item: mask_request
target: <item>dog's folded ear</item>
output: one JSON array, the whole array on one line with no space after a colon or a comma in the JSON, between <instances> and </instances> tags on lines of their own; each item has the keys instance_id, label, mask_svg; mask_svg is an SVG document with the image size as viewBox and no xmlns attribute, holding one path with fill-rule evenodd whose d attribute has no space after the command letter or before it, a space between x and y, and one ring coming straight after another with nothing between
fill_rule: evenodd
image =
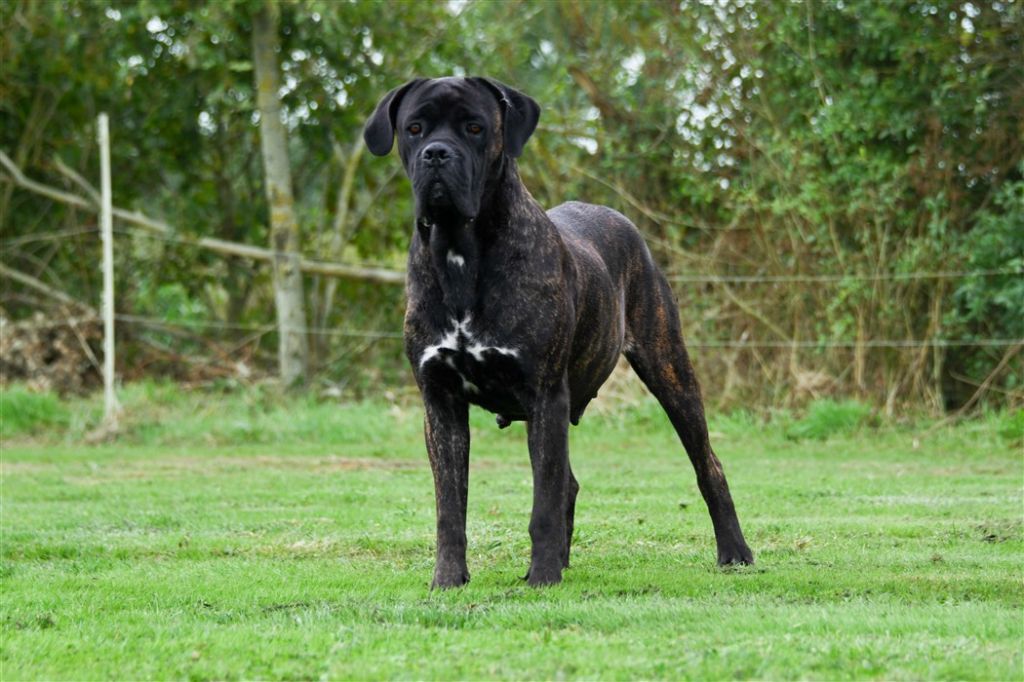
<instances>
[{"instance_id":1,"label":"dog's folded ear","mask_svg":"<svg viewBox=\"0 0 1024 682\"><path fill-rule=\"evenodd\" d=\"M514 159L521 155L523 148L535 129L539 120L540 108L536 101L519 91L498 81L489 78L475 77L474 80L483 84L495 94L503 110L504 148L506 154Z\"/></svg>"},{"instance_id":2,"label":"dog's folded ear","mask_svg":"<svg viewBox=\"0 0 1024 682\"><path fill-rule=\"evenodd\" d=\"M368 120L363 131L364 140L371 152L378 156L384 156L389 153L393 145L397 112L403 98L411 89L427 79L417 78L387 93L377 105L373 113Z\"/></svg>"}]
</instances>

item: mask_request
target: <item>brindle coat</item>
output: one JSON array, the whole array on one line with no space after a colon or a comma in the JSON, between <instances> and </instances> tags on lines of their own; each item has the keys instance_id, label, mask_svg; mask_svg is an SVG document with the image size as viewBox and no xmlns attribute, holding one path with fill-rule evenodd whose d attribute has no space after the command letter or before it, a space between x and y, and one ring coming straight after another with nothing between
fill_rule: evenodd
<instances>
[{"instance_id":1,"label":"brindle coat","mask_svg":"<svg viewBox=\"0 0 1024 682\"><path fill-rule=\"evenodd\" d=\"M533 551L527 579L531 585L558 583L568 565L578 484L568 462L568 424L575 424L623 354L666 411L691 460L714 525L719 564L753 563L752 553L745 543L720 463L711 449L698 384L684 346L674 297L635 226L613 209L571 201L545 213L522 184L515 161L536 126L540 108L531 98L499 82L482 78L416 79L388 93L377 106L363 133L371 152L386 156L397 133L400 156L412 183L416 204L416 227L409 252L404 346L425 404L425 438L436 488L437 556L433 587L459 586L468 582L465 529L470 445L467 408L471 402L497 414L498 426L525 419L535 488L529 532Z\"/></svg>"}]
</instances>

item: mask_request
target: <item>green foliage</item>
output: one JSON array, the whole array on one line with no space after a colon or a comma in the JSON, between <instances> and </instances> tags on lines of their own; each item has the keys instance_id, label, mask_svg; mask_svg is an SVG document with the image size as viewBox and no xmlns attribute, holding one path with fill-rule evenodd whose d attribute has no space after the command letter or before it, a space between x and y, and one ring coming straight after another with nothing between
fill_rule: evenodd
<instances>
[{"instance_id":1,"label":"green foliage","mask_svg":"<svg viewBox=\"0 0 1024 682\"><path fill-rule=\"evenodd\" d=\"M68 425L70 420L68 407L56 394L35 392L18 384L0 388L0 439L6 442L13 438L47 433L51 436Z\"/></svg>"},{"instance_id":2,"label":"green foliage","mask_svg":"<svg viewBox=\"0 0 1024 682\"><path fill-rule=\"evenodd\" d=\"M394 159L376 159L362 150L361 125L380 96L413 75L488 74L518 86L542 102L542 122L520 165L530 191L547 207L571 198L609 204L627 214L645 232L657 260L672 273L781 277L848 274L835 280L677 286L688 335L699 340L840 341L827 349L747 348L703 351L707 393L726 393L726 402L796 406L809 398L800 380L811 372L830 378L837 390L873 404L958 407L1001 362L1000 349L867 348L862 341L1020 338L1021 278L1013 275L952 280L885 277L935 271L1019 268L1024 94L1021 64L1024 6L1019 2L825 0L812 2L725 3L545 2L387 3L304 0L280 4L284 115L304 254L327 260L368 261L401 268L409 237L410 193ZM104 110L112 113L116 202L168 220L182 234L264 245L268 238L252 80L249 1L205 4L163 0L102 6L80 0L14 0L0 8L0 146L32 175L79 193L81 188L58 170L55 156L86 178L97 177L94 116ZM118 236L119 311L141 314L165 285L195 306L189 315L225 325L203 333L270 367L273 345L248 328L272 323L274 303L265 268L131 230ZM93 302L99 293L94 236L77 234L57 243L34 235L94 226L87 214L8 186L0 195L0 224L18 242L4 261ZM306 280L311 325L320 328L401 329L401 291L311 277ZM313 346L323 381L369 386L408 382L394 346L362 348L347 338L317 335ZM11 286L2 303L13 319L25 317L47 303ZM996 388L1018 392L1019 361L1012 361L993 381ZM1019 393L992 393L990 399L1013 403Z\"/></svg>"},{"instance_id":3,"label":"green foliage","mask_svg":"<svg viewBox=\"0 0 1024 682\"><path fill-rule=\"evenodd\" d=\"M190 394L163 383L128 387L129 416L151 409L144 421L165 424L163 432L134 430L125 443L102 445L4 443L0 626L5 679L392 679L619 679L1020 679L1023 593L1022 458L998 433L999 416L936 429L913 448L921 429L882 427L868 434L836 435L826 443L795 443L748 414L720 420L713 437L758 564L728 572L715 568L713 532L686 456L664 417L636 428L631 411L607 419L595 413L573 430L573 470L581 482L572 565L559 587L531 591L520 580L529 559L530 468L522 425L499 431L487 414L474 413L468 537L471 584L459 591L430 593L434 524L433 488L422 441L420 409L378 403L339 405L261 394ZM247 419L273 441L223 440L236 419Z\"/></svg>"},{"instance_id":4,"label":"green foliage","mask_svg":"<svg viewBox=\"0 0 1024 682\"><path fill-rule=\"evenodd\" d=\"M144 314L155 316L170 323L182 322L187 323L201 321L204 310L201 302L191 298L185 285L178 283L160 284L151 289L146 281L146 287L140 287L137 302L140 311Z\"/></svg>"},{"instance_id":5,"label":"green foliage","mask_svg":"<svg viewBox=\"0 0 1024 682\"><path fill-rule=\"evenodd\" d=\"M1018 409L1016 410L1008 410L1003 416L999 425L999 434L1007 441L1019 448L1024 447L1024 409Z\"/></svg>"},{"instance_id":6,"label":"green foliage","mask_svg":"<svg viewBox=\"0 0 1024 682\"><path fill-rule=\"evenodd\" d=\"M1024 209L1024 179L1004 183L995 194L991 206L978 214L974 229L962 236L956 248L969 270L980 273L964 278L954 290L944 320L947 334L956 338L984 340L989 339L1024 340ZM1023 386L1024 367L1019 357L1003 357L1011 348L981 346L952 349L947 359L947 371L957 382L949 386L950 394L971 395L983 381L989 380L991 384L1004 391L1020 391ZM1002 372L990 378L994 367L1005 366Z\"/></svg>"},{"instance_id":7,"label":"green foliage","mask_svg":"<svg viewBox=\"0 0 1024 682\"><path fill-rule=\"evenodd\" d=\"M962 334L969 334L974 338L1024 338L1024 248L1024 179L1004 184L996 194L992 207L978 214L976 227L963 237L959 250L965 254L966 265L970 270L991 273L965 278L953 293L954 308L947 315L947 323Z\"/></svg>"},{"instance_id":8,"label":"green foliage","mask_svg":"<svg viewBox=\"0 0 1024 682\"><path fill-rule=\"evenodd\" d=\"M830 399L822 399L810 403L803 418L790 425L786 431L786 437L795 440L811 439L824 440L835 437L851 437L871 422L872 410L869 406L854 400L837 401Z\"/></svg>"}]
</instances>

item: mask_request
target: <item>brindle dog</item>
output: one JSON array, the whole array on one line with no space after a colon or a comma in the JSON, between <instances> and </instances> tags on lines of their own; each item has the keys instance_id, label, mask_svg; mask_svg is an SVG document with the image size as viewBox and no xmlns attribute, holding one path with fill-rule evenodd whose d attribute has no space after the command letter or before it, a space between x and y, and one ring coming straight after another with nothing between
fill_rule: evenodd
<instances>
[{"instance_id":1,"label":"brindle dog","mask_svg":"<svg viewBox=\"0 0 1024 682\"><path fill-rule=\"evenodd\" d=\"M468 411L470 402L495 413L501 428L516 420L526 420L534 490L529 530L533 551L527 579L531 585L558 583L568 565L578 484L570 469L567 435L623 355L663 406L688 453L713 522L719 564L752 563L753 556L744 539L721 465L711 448L698 384L685 348L673 294L634 225L616 210L571 201L545 213L520 181L516 160L537 125L540 111L535 100L499 82L484 78L415 79L391 91L381 100L366 125L363 136L372 154L388 155L397 134L399 153L415 194L416 218L408 262L405 348L425 405L425 437L436 488L437 552L433 586L443 588L468 583L465 530L470 446Z\"/></svg>"}]
</instances>

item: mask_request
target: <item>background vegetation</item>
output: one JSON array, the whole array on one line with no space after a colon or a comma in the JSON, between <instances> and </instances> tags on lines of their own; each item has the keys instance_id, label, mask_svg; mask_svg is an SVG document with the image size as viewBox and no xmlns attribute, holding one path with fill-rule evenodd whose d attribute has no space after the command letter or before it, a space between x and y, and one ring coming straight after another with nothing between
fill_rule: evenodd
<instances>
[{"instance_id":1,"label":"background vegetation","mask_svg":"<svg viewBox=\"0 0 1024 682\"><path fill-rule=\"evenodd\" d=\"M304 0L279 4L282 91L302 254L325 260L401 269L409 235L409 190L395 160L377 160L362 152L361 125L381 94L413 75L487 74L518 86L543 104L542 123L521 164L526 183L544 206L575 198L613 205L637 222L674 283L707 395L724 404L795 405L820 396L854 397L892 412L906 405L939 410L986 402L1021 403L1024 269L1024 6L1020 1L904 0L808 0L801 2L502 2L392 3ZM117 254L121 375L236 380L274 370L273 300L268 267L194 247L189 240L200 235L266 246L269 232L253 80L251 28L256 2L13 0L0 6L0 147L27 175L85 197L82 178L98 178L94 119L101 110L112 114L115 203L170 222L176 232L160 237L118 221ZM315 387L354 395L407 382L398 344L403 296L399 286L307 276L305 286ZM82 300L97 302L100 290L95 216L3 182L0 187L3 264ZM58 321L71 314L35 290L5 276L2 303L5 318L23 322L39 311Z\"/></svg>"}]
</instances>

